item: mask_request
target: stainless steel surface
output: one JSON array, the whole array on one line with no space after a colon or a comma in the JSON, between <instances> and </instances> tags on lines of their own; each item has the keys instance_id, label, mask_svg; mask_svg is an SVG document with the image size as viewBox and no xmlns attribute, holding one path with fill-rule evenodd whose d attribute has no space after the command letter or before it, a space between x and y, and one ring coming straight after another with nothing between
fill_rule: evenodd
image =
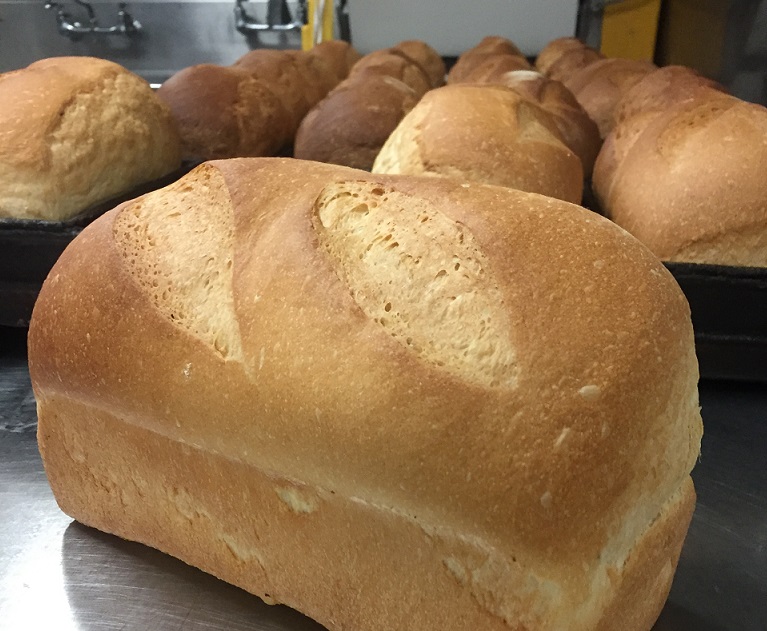
<instances>
[{"instance_id":1,"label":"stainless steel surface","mask_svg":"<svg viewBox=\"0 0 767 631\"><path fill-rule=\"evenodd\" d=\"M73 41L77 41L88 35L102 36L121 35L129 37L136 37L143 27L139 21L134 19L128 11L126 3L120 2L117 6L116 16L118 21L110 26L104 26L100 24L92 5L84 0L73 0L75 4L84 8L87 16L86 22L82 22L72 16L67 10L65 5L57 2L47 1L44 5L45 10L55 10L59 33Z\"/></svg>"},{"instance_id":2,"label":"stainless steel surface","mask_svg":"<svg viewBox=\"0 0 767 631\"><path fill-rule=\"evenodd\" d=\"M123 630L181 631L223 630L322 631L320 626L286 607L271 607L252 596L151 549L78 525L59 511L47 483L35 442L35 412L20 330L0 330L0 630L114 631ZM702 383L701 391L705 429L701 460L694 473L699 500L669 601L653 631L767 631L767 389L759 385Z\"/></svg>"},{"instance_id":3,"label":"stainless steel surface","mask_svg":"<svg viewBox=\"0 0 767 631\"><path fill-rule=\"evenodd\" d=\"M300 8L295 17L291 16L290 11L285 0L269 0L268 5L266 22L260 22L247 12L246 5L249 0L236 0L234 11L236 29L241 33L247 35L253 32L266 31L299 31L306 22L306 0L299 2Z\"/></svg>"}]
</instances>

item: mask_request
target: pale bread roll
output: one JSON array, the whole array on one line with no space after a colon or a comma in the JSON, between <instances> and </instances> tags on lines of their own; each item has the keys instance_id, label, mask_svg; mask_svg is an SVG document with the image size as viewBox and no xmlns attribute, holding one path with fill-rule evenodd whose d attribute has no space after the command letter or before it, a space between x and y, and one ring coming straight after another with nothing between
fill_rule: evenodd
<instances>
[{"instance_id":1,"label":"pale bread roll","mask_svg":"<svg viewBox=\"0 0 767 631\"><path fill-rule=\"evenodd\" d=\"M291 160L231 160L203 165L176 184L111 211L79 236L57 264L36 305L29 336L30 373L39 411L38 437L47 475L62 510L88 525L158 548L266 599L295 607L333 631L395 629L585 631L649 631L666 597L695 502L689 473L698 458L701 431L693 334L687 304L677 284L655 257L614 224L586 210L538 195L438 178L397 178Z\"/></svg>"},{"instance_id":2,"label":"pale bread roll","mask_svg":"<svg viewBox=\"0 0 767 631\"><path fill-rule=\"evenodd\" d=\"M181 164L179 135L169 109L153 93L147 82L115 63L90 57L59 57L38 61L24 69L0 75L0 218L37 219L56 221L66 220L95 204L129 191L140 184L157 179L179 168Z\"/></svg>"}]
</instances>

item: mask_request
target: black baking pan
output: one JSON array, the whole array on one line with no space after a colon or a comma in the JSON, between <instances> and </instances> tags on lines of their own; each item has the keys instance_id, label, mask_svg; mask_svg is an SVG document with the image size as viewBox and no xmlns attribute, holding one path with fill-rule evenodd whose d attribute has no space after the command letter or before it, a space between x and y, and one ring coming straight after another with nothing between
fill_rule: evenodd
<instances>
[{"instance_id":1,"label":"black baking pan","mask_svg":"<svg viewBox=\"0 0 767 631\"><path fill-rule=\"evenodd\" d=\"M757 268L681 263L665 263L667 267L681 287L690 305L700 371L703 378L761 382L767 383L767 268Z\"/></svg>"},{"instance_id":2,"label":"black baking pan","mask_svg":"<svg viewBox=\"0 0 767 631\"><path fill-rule=\"evenodd\" d=\"M28 326L35 300L48 273L68 244L93 220L121 203L170 184L180 178L199 163L183 163L181 168L159 179L142 184L120 195L94 205L65 221L58 222L24 219L0 219L0 326Z\"/></svg>"}]
</instances>

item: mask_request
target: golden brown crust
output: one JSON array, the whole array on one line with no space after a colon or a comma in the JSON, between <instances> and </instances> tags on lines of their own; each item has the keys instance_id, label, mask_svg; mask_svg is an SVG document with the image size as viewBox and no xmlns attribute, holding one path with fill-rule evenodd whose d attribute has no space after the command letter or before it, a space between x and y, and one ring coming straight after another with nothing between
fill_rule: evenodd
<instances>
[{"instance_id":1,"label":"golden brown crust","mask_svg":"<svg viewBox=\"0 0 767 631\"><path fill-rule=\"evenodd\" d=\"M62 507L84 522L160 547L219 576L298 608L334 629L379 630L387 611L397 629L411 612L417 629L431 617L445 628L595 629L648 630L606 621L603 614L621 594L631 595L634 575L651 578L663 560L674 564L689 514L689 472L697 457L700 435L693 339L687 304L674 280L648 251L610 222L578 207L535 195L437 178L397 178L290 160L233 160L203 165L172 187L121 206L85 230L54 268L36 306L30 333L30 371L40 410L39 435L47 472ZM365 314L360 284L339 274L339 264L321 243L335 226L323 216L322 199L346 204L349 222L364 214L394 213L401 222L451 225L477 247L494 288L480 280L476 292L498 291L508 320L497 333L513 341L517 361L514 383L479 385L428 361ZM231 250L210 263L230 275L217 277L231 296L241 354L225 354L205 337L158 307L135 273L152 258L152 243L166 242L158 260L182 273L197 256L178 229L186 225L232 235ZM404 234L389 263L414 267L403 257L434 241ZM223 306L218 301L194 303L213 328ZM144 227L143 253L130 254L122 242L134 238L133 226ZM366 270L385 287L391 265ZM635 603L654 612L663 593ZM189 212L159 222L173 203ZM389 288L397 310L406 285ZM451 267L459 243L444 246ZM186 285L171 288L182 299ZM357 199L335 194L358 191Z\"/></svg>"},{"instance_id":2,"label":"golden brown crust","mask_svg":"<svg viewBox=\"0 0 767 631\"><path fill-rule=\"evenodd\" d=\"M658 68L654 64L645 61L612 58L594 61L574 74L562 83L570 90L599 128L601 136L605 138L615 124L615 109L622 97L644 77Z\"/></svg>"},{"instance_id":3,"label":"golden brown crust","mask_svg":"<svg viewBox=\"0 0 767 631\"><path fill-rule=\"evenodd\" d=\"M717 92L726 92L725 88L716 82L701 75L689 68L682 66L667 66L653 71L647 74L626 92L616 106L614 116L616 125L636 115L641 114L662 112L670 106L683 101L702 98L708 93L715 97Z\"/></svg>"},{"instance_id":4,"label":"golden brown crust","mask_svg":"<svg viewBox=\"0 0 767 631\"><path fill-rule=\"evenodd\" d=\"M681 102L656 115L636 134L600 188L605 210L615 221L642 241L660 258L667 260L767 266L767 210L765 184L762 174L767 158L767 150L762 140L767 132L767 111L763 106L747 103L722 93ZM630 125L642 117L634 116L623 125Z\"/></svg>"},{"instance_id":5,"label":"golden brown crust","mask_svg":"<svg viewBox=\"0 0 767 631\"><path fill-rule=\"evenodd\" d=\"M572 49L564 51L548 68L544 73L548 77L566 84L578 72L589 65L604 58L599 52L589 47L573 47Z\"/></svg>"},{"instance_id":6,"label":"golden brown crust","mask_svg":"<svg viewBox=\"0 0 767 631\"><path fill-rule=\"evenodd\" d=\"M474 83L497 82L500 76L507 72L518 70L530 70L531 66L525 58L517 55L490 53L478 53L467 55L460 58L451 70L448 78L450 83Z\"/></svg>"},{"instance_id":7,"label":"golden brown crust","mask_svg":"<svg viewBox=\"0 0 767 631\"><path fill-rule=\"evenodd\" d=\"M404 52L394 49L384 49L365 55L354 65L350 72L350 79L362 74L371 75L390 76L407 85L416 92L419 96L424 94L431 89L431 81L423 68L415 61L409 57Z\"/></svg>"},{"instance_id":8,"label":"golden brown crust","mask_svg":"<svg viewBox=\"0 0 767 631\"><path fill-rule=\"evenodd\" d=\"M180 167L180 153L178 132L168 109L155 95L144 80L113 62L87 57L59 57L39 61L24 69L0 75L0 180L3 184L0 196L0 217L9 217L63 220L96 203L130 190L139 184L159 178Z\"/></svg>"},{"instance_id":9,"label":"golden brown crust","mask_svg":"<svg viewBox=\"0 0 767 631\"><path fill-rule=\"evenodd\" d=\"M446 69L444 61L437 51L426 43L419 40L407 40L399 43L393 47L418 63L424 70L429 77L433 88L439 87L445 84Z\"/></svg>"},{"instance_id":10,"label":"golden brown crust","mask_svg":"<svg viewBox=\"0 0 767 631\"><path fill-rule=\"evenodd\" d=\"M352 46L348 42L341 40L328 40L316 44L309 52L310 55L322 58L333 70L337 79L339 82L346 78L354 64L361 58L361 54Z\"/></svg>"},{"instance_id":11,"label":"golden brown crust","mask_svg":"<svg viewBox=\"0 0 767 631\"><path fill-rule=\"evenodd\" d=\"M542 108L508 88L495 85L454 84L429 92L403 120L382 148L373 169L380 173L427 174L449 176L544 194L577 203L581 200L583 175L579 158L564 144L555 123Z\"/></svg>"},{"instance_id":12,"label":"golden brown crust","mask_svg":"<svg viewBox=\"0 0 767 631\"><path fill-rule=\"evenodd\" d=\"M190 160L251 156L265 156L274 154L290 140L292 127L295 123L286 107L286 102L268 86L276 84L261 81L242 67L224 67L211 64L203 64L183 69L167 80L156 93L170 108L180 128L183 155Z\"/></svg>"},{"instance_id":13,"label":"golden brown crust","mask_svg":"<svg viewBox=\"0 0 767 631\"><path fill-rule=\"evenodd\" d=\"M302 159L331 163L370 171L383 144L402 119L418 103L419 95L404 83L390 76L361 72L346 80L306 116L297 133L294 148L294 157Z\"/></svg>"},{"instance_id":14,"label":"golden brown crust","mask_svg":"<svg viewBox=\"0 0 767 631\"><path fill-rule=\"evenodd\" d=\"M585 630L596 628L646 631L646 627L605 622L602 613L637 575L651 577L663 558L673 565L689 514L689 493L679 506L675 498L696 458L700 431L692 334L686 302L675 283L654 257L613 224L582 209L539 196L441 179L393 178L287 160L236 160L205 165L171 188L123 206L88 228L57 264L37 303L30 334L30 368L41 411L39 433L47 470L61 505L82 521L162 548L248 589L295 606L332 628L378 629L385 613L395 621L445 620L444 628L500 628ZM501 293L517 355L517 380L512 387L478 386L421 360L365 315L318 240L317 199L340 184L376 196L385 209L387 192L410 199L408 212L433 208L434 220L453 222L479 246ZM126 258L120 247L122 218L149 218L176 197L222 186L226 189L232 225L231 288L242 355L228 357L156 308L131 271L143 258ZM177 249L163 251L166 260L184 270L188 244L181 238ZM184 220L204 228L206 208L191 204ZM635 604L655 612L662 592ZM142 360L136 357L135 339L143 339ZM221 305L199 305L213 316ZM338 531L350 534L340 549ZM96 251L102 264L89 265Z\"/></svg>"},{"instance_id":15,"label":"golden brown crust","mask_svg":"<svg viewBox=\"0 0 767 631\"><path fill-rule=\"evenodd\" d=\"M561 82L548 79L538 72L521 70L504 73L490 81L509 88L538 105L551 115L554 122L562 137L563 142L580 158L585 178L590 179L594 164L602 143L598 128L572 94Z\"/></svg>"},{"instance_id":16,"label":"golden brown crust","mask_svg":"<svg viewBox=\"0 0 767 631\"><path fill-rule=\"evenodd\" d=\"M580 39L573 37L562 37L551 41L542 49L536 58L535 65L536 70L545 75L549 75L549 70L556 61L564 54L573 50L581 50L588 47Z\"/></svg>"}]
</instances>

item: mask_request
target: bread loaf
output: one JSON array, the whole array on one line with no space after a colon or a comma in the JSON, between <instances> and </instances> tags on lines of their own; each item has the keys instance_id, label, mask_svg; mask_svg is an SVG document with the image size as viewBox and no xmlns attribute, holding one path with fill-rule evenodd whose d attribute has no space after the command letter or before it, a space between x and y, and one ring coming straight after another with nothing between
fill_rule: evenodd
<instances>
[{"instance_id":1,"label":"bread loaf","mask_svg":"<svg viewBox=\"0 0 767 631\"><path fill-rule=\"evenodd\" d=\"M334 90L306 116L297 133L294 146L294 156L301 159L336 164L370 171L381 148L402 119L418 102L420 95L404 83L390 76L375 74L368 75L361 73L346 80Z\"/></svg>"},{"instance_id":2,"label":"bread loaf","mask_svg":"<svg viewBox=\"0 0 767 631\"><path fill-rule=\"evenodd\" d=\"M663 260L767 267L767 182L763 176L767 167L767 109L720 93L705 98L679 102L646 123L637 116L628 119L623 125L637 125L636 132L624 142L614 166L604 178L601 168L595 170L595 185L603 209L617 223L636 236Z\"/></svg>"},{"instance_id":3,"label":"bread loaf","mask_svg":"<svg viewBox=\"0 0 767 631\"><path fill-rule=\"evenodd\" d=\"M435 88L444 85L446 72L445 64L442 58L436 50L423 41L417 40L405 40L392 47L416 62L424 69L431 82L431 87Z\"/></svg>"},{"instance_id":4,"label":"bread loaf","mask_svg":"<svg viewBox=\"0 0 767 631\"><path fill-rule=\"evenodd\" d=\"M531 69L529 62L523 57L506 54L477 54L460 58L451 71L450 83L476 83L495 82L506 72Z\"/></svg>"},{"instance_id":5,"label":"bread loaf","mask_svg":"<svg viewBox=\"0 0 767 631\"><path fill-rule=\"evenodd\" d=\"M0 75L0 218L38 219L60 221L68 219L92 205L128 191L140 184L160 178L180 167L180 148L178 132L168 109L155 95L143 79L112 62L88 57L61 57L38 61L24 69Z\"/></svg>"},{"instance_id":6,"label":"bread loaf","mask_svg":"<svg viewBox=\"0 0 767 631\"><path fill-rule=\"evenodd\" d=\"M430 91L402 121L383 146L373 166L373 172L418 175L440 175L510 187L543 194L577 203L582 199L583 172L579 158L565 145L554 122L543 109L510 89L495 85L454 84Z\"/></svg>"},{"instance_id":7,"label":"bread loaf","mask_svg":"<svg viewBox=\"0 0 767 631\"><path fill-rule=\"evenodd\" d=\"M492 60L495 60L495 64L501 64L506 66L506 70L530 69L530 65L515 44L508 39L496 36L489 36L480 41L476 46L464 52L450 70L447 77L448 83L472 82L471 75L477 71L480 66L485 65Z\"/></svg>"},{"instance_id":8,"label":"bread loaf","mask_svg":"<svg viewBox=\"0 0 767 631\"><path fill-rule=\"evenodd\" d=\"M542 49L536 58L535 63L535 69L541 73L547 76L551 67L566 53L576 50L582 50L589 47L576 37L562 37L551 41Z\"/></svg>"},{"instance_id":9,"label":"bread loaf","mask_svg":"<svg viewBox=\"0 0 767 631\"><path fill-rule=\"evenodd\" d=\"M408 56L396 49L385 49L370 53L359 60L350 71L350 77L356 77L360 74L389 76L398 80L409 86L420 96L432 88L431 80L423 68Z\"/></svg>"},{"instance_id":10,"label":"bread loaf","mask_svg":"<svg viewBox=\"0 0 767 631\"><path fill-rule=\"evenodd\" d=\"M183 156L190 161L241 156L264 156L273 155L289 142L295 119L286 107L288 90L281 91L282 99L266 82L260 81L241 67L224 67L211 64L203 64L183 69L165 81L156 93L170 108L180 128Z\"/></svg>"},{"instance_id":11,"label":"bread loaf","mask_svg":"<svg viewBox=\"0 0 767 631\"><path fill-rule=\"evenodd\" d=\"M360 53L352 46L348 42L341 40L326 40L315 45L309 52L310 56L318 57L322 59L333 71L337 80L340 82L347 77L352 67L361 57Z\"/></svg>"},{"instance_id":12,"label":"bread loaf","mask_svg":"<svg viewBox=\"0 0 767 631\"><path fill-rule=\"evenodd\" d=\"M697 459L701 430L693 336L686 301L670 275L648 251L609 221L577 207L536 195L437 178L394 178L298 161L257 159L204 164L174 186L120 206L82 233L55 266L36 305L29 336L30 370L39 413L39 442L47 474L61 509L85 524L158 548L266 599L296 607L333 631L397 629L583 631L649 631L666 597L695 500L689 472Z\"/></svg>"},{"instance_id":13,"label":"bread loaf","mask_svg":"<svg viewBox=\"0 0 767 631\"><path fill-rule=\"evenodd\" d=\"M548 68L544 73L548 77L566 84L575 75L581 70L594 63L605 58L599 52L589 47L585 46L581 48L574 47L570 50L565 50Z\"/></svg>"},{"instance_id":14,"label":"bread loaf","mask_svg":"<svg viewBox=\"0 0 767 631\"><path fill-rule=\"evenodd\" d=\"M370 171L377 155L386 140L402 119L415 105L424 93L431 89L432 80L423 67L405 52L404 48L425 50L411 43L405 41L403 50L395 47L374 52L364 56L352 67L348 79L340 84L304 118L296 136L293 156L300 159L331 163Z\"/></svg>"},{"instance_id":15,"label":"bread loaf","mask_svg":"<svg viewBox=\"0 0 767 631\"><path fill-rule=\"evenodd\" d=\"M702 97L708 94L716 96L716 92L725 92L724 88L716 82L701 75L689 68L682 66L667 66L648 73L641 78L634 86L627 90L616 105L614 113L615 124L619 124L635 115L647 113L660 113L664 111L670 106L680 102Z\"/></svg>"},{"instance_id":16,"label":"bread loaf","mask_svg":"<svg viewBox=\"0 0 767 631\"><path fill-rule=\"evenodd\" d=\"M598 128L572 94L562 83L548 79L538 72L525 70L504 72L495 78L491 73L485 81L508 87L524 98L536 103L549 114L561 135L563 142L580 158L585 178L590 179L594 164L602 143Z\"/></svg>"},{"instance_id":17,"label":"bread loaf","mask_svg":"<svg viewBox=\"0 0 767 631\"><path fill-rule=\"evenodd\" d=\"M596 60L563 82L576 98L599 128L603 139L615 125L615 110L622 97L645 76L658 68L650 62L615 58Z\"/></svg>"}]
</instances>

